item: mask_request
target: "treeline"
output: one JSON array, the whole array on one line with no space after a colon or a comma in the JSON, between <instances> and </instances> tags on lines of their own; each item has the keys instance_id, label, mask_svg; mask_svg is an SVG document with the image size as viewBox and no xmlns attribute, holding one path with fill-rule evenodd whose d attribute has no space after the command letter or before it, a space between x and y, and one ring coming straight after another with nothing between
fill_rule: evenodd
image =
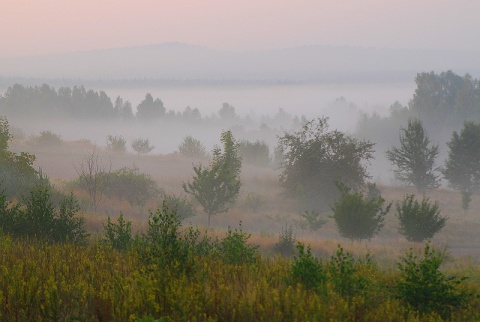
<instances>
[{"instance_id":1,"label":"treeline","mask_svg":"<svg viewBox=\"0 0 480 322\"><path fill-rule=\"evenodd\" d=\"M83 86L61 87L57 90L46 84L39 86L24 86L20 84L15 84L7 89L5 93L0 96L0 114L8 117L37 118L60 118L77 120L88 119L131 122L136 120L144 122L154 122L163 119L174 119L199 123L214 119L221 120L223 124L232 125L252 122L252 116L241 118L236 112L234 107L226 102L219 108L217 115L203 116L198 108L187 107L182 111L167 110L160 98L155 98L148 92L145 97L134 109L132 103L118 96L113 100L103 91L88 90ZM262 116L260 120L264 129L269 127L265 124L276 127L288 126L293 123L298 125L302 122L299 117L290 115L280 108L274 116Z\"/></svg>"},{"instance_id":2,"label":"treeline","mask_svg":"<svg viewBox=\"0 0 480 322\"><path fill-rule=\"evenodd\" d=\"M383 148L389 148L398 138L398 128L406 125L409 119L420 119L428 132L440 142L446 142L453 132L461 129L465 121L480 122L480 80L468 75L460 76L450 71L439 73L430 72L419 73L415 78L416 88L412 98L406 106L396 102L391 105L388 117L382 117L377 114L365 115L360 121L357 127L358 136L375 141Z\"/></svg>"}]
</instances>

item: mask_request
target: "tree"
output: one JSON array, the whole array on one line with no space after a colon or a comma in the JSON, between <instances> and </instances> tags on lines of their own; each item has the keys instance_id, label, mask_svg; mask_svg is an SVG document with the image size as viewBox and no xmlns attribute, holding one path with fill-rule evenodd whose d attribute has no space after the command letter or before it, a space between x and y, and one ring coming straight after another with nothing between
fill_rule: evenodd
<instances>
[{"instance_id":1,"label":"tree","mask_svg":"<svg viewBox=\"0 0 480 322\"><path fill-rule=\"evenodd\" d=\"M321 212L328 210L331 203L340 195L335 186L335 182L339 181L354 189L360 188L368 177L365 162L372 158L373 148L373 143L357 140L340 131L328 131L328 119L324 117L304 122L300 131L291 133L285 133L279 140L279 145L283 149L284 157L282 165L283 170L280 181L287 195L303 199L306 205Z\"/></svg>"},{"instance_id":2,"label":"tree","mask_svg":"<svg viewBox=\"0 0 480 322\"><path fill-rule=\"evenodd\" d=\"M223 144L223 152L218 146L213 149L213 156L209 167L205 167L201 164L194 166L193 169L195 173L192 183L183 184L184 191L193 195L196 200L201 204L204 210L208 215L208 228L210 225L210 219L212 215L228 211L229 207L236 201L239 193L241 184L240 180L241 158L238 154L238 144L230 131L224 131L221 135L221 141Z\"/></svg>"},{"instance_id":3,"label":"tree","mask_svg":"<svg viewBox=\"0 0 480 322\"><path fill-rule=\"evenodd\" d=\"M137 113L136 115L138 119L143 120L148 120L157 119L165 115L166 111L162 101L157 98L154 102L152 95L149 93L147 93L144 100L138 105L137 109Z\"/></svg>"},{"instance_id":4,"label":"tree","mask_svg":"<svg viewBox=\"0 0 480 322\"><path fill-rule=\"evenodd\" d=\"M431 204L428 198L424 197L421 203L414 199L414 194L410 195L407 195L401 204L397 202L396 205L397 212L396 216L400 223L399 231L407 240L415 242L421 242L432 237L443 228L448 218L446 217L440 216L440 212L438 202Z\"/></svg>"},{"instance_id":5,"label":"tree","mask_svg":"<svg viewBox=\"0 0 480 322\"><path fill-rule=\"evenodd\" d=\"M334 204L332 208L334 221L341 236L354 240L370 239L376 235L383 226L384 218L390 209L392 203L383 208L385 201L381 196L375 197L366 197L360 192L352 192L348 187L343 184L337 183L337 186L341 193L341 197Z\"/></svg>"},{"instance_id":6,"label":"tree","mask_svg":"<svg viewBox=\"0 0 480 322\"><path fill-rule=\"evenodd\" d=\"M15 197L19 198L23 194L28 191L43 180L43 178L39 177L39 172L33 168L33 163L35 160L35 156L31 154L23 152L19 154L9 151L9 142L12 138L9 131L9 126L7 118L0 116L0 184L2 188L6 188L7 190L8 197Z\"/></svg>"},{"instance_id":7,"label":"tree","mask_svg":"<svg viewBox=\"0 0 480 322\"><path fill-rule=\"evenodd\" d=\"M448 158L447 158L443 172L445 178L451 187L461 192L462 196L462 207L465 211L468 210L472 193L480 191L480 123L469 122L465 122L462 130L459 134L454 131L451 139L447 144L449 148Z\"/></svg>"},{"instance_id":8,"label":"tree","mask_svg":"<svg viewBox=\"0 0 480 322\"><path fill-rule=\"evenodd\" d=\"M125 153L126 151L126 140L121 136L116 136L108 135L107 138L107 150L117 153Z\"/></svg>"},{"instance_id":9,"label":"tree","mask_svg":"<svg viewBox=\"0 0 480 322\"><path fill-rule=\"evenodd\" d=\"M111 170L111 163L109 167L100 163L98 159L98 152L95 147L90 155L86 155L78 167L75 167L78 176L78 183L82 189L86 191L92 204L94 211L96 211L98 204L101 200L108 181Z\"/></svg>"},{"instance_id":10,"label":"tree","mask_svg":"<svg viewBox=\"0 0 480 322\"><path fill-rule=\"evenodd\" d=\"M138 153L139 154L147 154L153 150L154 146L151 146L149 142L149 139L144 139L141 137L133 140L131 144L132 149Z\"/></svg>"},{"instance_id":11,"label":"tree","mask_svg":"<svg viewBox=\"0 0 480 322\"><path fill-rule=\"evenodd\" d=\"M203 159L207 157L208 155L205 146L199 140L194 138L191 136L186 136L183 140L183 141L178 147L179 153L184 156L190 158L194 158Z\"/></svg>"},{"instance_id":12,"label":"tree","mask_svg":"<svg viewBox=\"0 0 480 322\"><path fill-rule=\"evenodd\" d=\"M400 144L400 148L394 147L385 153L387 157L397 168L394 173L396 178L407 185L412 185L416 187L419 192L423 192L429 188L437 188L439 185L439 176L435 173L440 169L435 166L435 160L439 153L439 145L431 145L431 142L425 132L421 121L410 119L406 129L402 128L399 136Z\"/></svg>"}]
</instances>

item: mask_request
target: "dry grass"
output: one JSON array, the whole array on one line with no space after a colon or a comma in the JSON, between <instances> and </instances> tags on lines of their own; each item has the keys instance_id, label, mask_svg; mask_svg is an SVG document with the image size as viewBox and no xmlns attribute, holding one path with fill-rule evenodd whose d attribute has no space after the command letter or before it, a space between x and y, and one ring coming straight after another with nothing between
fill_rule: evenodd
<instances>
[{"instance_id":1,"label":"dry grass","mask_svg":"<svg viewBox=\"0 0 480 322\"><path fill-rule=\"evenodd\" d=\"M315 232L301 230L298 224L301 218L295 210L295 202L284 197L278 182L279 170L246 166L242 169L242 189L236 205L227 213L212 217L211 226L212 230L222 235L229 226L236 228L241 220L244 231L252 233L251 242L258 245L268 254L279 238L279 234L285 225L293 225L297 240L311 245L316 254L323 257L330 256L336 249L338 243L357 253L364 253L368 250L380 258L391 258L403 253L406 248L417 245L407 242L397 231L397 222L394 205L385 220L385 225L380 234L370 241L359 243L352 243L340 236L337 231L333 220L329 219L326 225ZM461 198L458 192L445 189L439 189L425 194L433 201L438 201L442 214L449 217L446 227L434 237L433 242L446 248L454 255L470 256L475 259L480 255L480 196L474 196L469 211L465 214L461 208ZM165 192L178 195L183 194L182 183L192 179L192 164L205 161L186 159L175 154L138 156L134 154L114 154L99 149L99 160L107 165L111 164L113 170L126 166L137 166L141 172L149 174ZM74 179L77 175L75 169L93 149L93 144L84 141L66 142L63 146L47 149L34 149L22 142L15 142L11 149L15 151L28 151L36 155L35 167L39 167L53 180L57 187L64 187L66 181ZM121 211L127 219L132 221L135 229L144 230L148 219L148 209L156 209L159 205L159 201L150 201L143 210L130 206L126 201L103 198L96 214L85 212L87 227L92 233L100 232L108 215L115 219ZM406 194L416 194L420 198L414 188L379 186L383 197L390 202L402 200ZM185 221L204 230L208 218L198 206L198 215ZM75 195L87 205L88 197L80 191L74 191ZM251 199L252 195L259 202L252 207Z\"/></svg>"}]
</instances>

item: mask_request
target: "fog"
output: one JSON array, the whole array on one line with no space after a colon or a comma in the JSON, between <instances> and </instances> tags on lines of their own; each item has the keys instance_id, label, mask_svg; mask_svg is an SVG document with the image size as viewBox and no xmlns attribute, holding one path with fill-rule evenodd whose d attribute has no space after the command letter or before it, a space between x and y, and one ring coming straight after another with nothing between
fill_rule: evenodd
<instances>
[{"instance_id":1,"label":"fog","mask_svg":"<svg viewBox=\"0 0 480 322\"><path fill-rule=\"evenodd\" d=\"M63 120L57 121L44 119L39 123L12 117L9 123L22 129L27 136L37 134L42 131L49 130L60 135L65 140L87 139L101 146L105 145L107 135L122 135L128 140L141 136L148 139L155 147L153 153L172 153L185 135L192 135L202 140L206 146L211 148L218 140L220 130L237 126L237 133L241 139L264 140L271 146L276 145L276 135L291 128L290 120L274 120L280 109L291 117L310 119L321 116L328 116L330 120L330 128L348 132L354 132L360 113L387 115L391 104L396 101L407 104L412 95L415 85L412 79L411 83L375 84L342 84L330 85L320 84L260 85L178 86L113 87L96 85L90 89L98 91L105 91L112 101L118 96L131 103L135 113L136 107L145 97L146 93L151 93L154 98L159 98L163 103L167 111L172 110L181 114L187 106L193 109L197 107L203 118L217 118L223 103L231 104L239 118L236 122L223 122L219 120L214 127L207 128L192 121L186 125L175 121L163 120L159 124L151 125L140 123L127 125L116 122L108 122L104 123L91 121L85 122L80 121L70 122ZM269 127L278 131L269 134L257 132L266 118L271 118ZM260 137L255 137L254 130ZM248 123L242 120L248 119Z\"/></svg>"}]
</instances>

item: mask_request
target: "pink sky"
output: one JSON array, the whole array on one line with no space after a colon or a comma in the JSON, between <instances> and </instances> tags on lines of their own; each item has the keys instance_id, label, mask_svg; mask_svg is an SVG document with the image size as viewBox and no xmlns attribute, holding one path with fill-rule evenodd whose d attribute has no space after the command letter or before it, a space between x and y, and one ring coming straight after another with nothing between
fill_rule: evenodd
<instances>
[{"instance_id":1,"label":"pink sky","mask_svg":"<svg viewBox=\"0 0 480 322\"><path fill-rule=\"evenodd\" d=\"M480 24L478 17L480 10L480 1L470 0L449 1L445 0L348 0L288 0L245 0L241 1L199 0L195 1L173 0L25 0L0 0L0 57L39 54L152 44L175 41L221 49L242 50L257 50L304 45L336 45L405 48L441 48L467 50L480 50L478 39Z\"/></svg>"}]
</instances>

